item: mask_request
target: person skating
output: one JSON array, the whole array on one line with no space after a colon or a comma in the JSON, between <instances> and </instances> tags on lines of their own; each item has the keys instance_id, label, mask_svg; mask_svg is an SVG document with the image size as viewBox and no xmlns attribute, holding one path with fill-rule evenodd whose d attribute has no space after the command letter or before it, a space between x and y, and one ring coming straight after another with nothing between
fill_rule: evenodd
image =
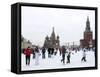
<instances>
[{"instance_id":1,"label":"person skating","mask_svg":"<svg viewBox=\"0 0 100 77\"><path fill-rule=\"evenodd\" d=\"M55 48L54 51L54 55L56 55L58 50L58 48Z\"/></svg>"},{"instance_id":2,"label":"person skating","mask_svg":"<svg viewBox=\"0 0 100 77\"><path fill-rule=\"evenodd\" d=\"M39 58L40 54L39 49L37 46L35 49L35 65L38 65L39 63Z\"/></svg>"},{"instance_id":3,"label":"person skating","mask_svg":"<svg viewBox=\"0 0 100 77\"><path fill-rule=\"evenodd\" d=\"M69 52L67 56L67 63L70 63L71 52Z\"/></svg>"},{"instance_id":4,"label":"person skating","mask_svg":"<svg viewBox=\"0 0 100 77\"><path fill-rule=\"evenodd\" d=\"M48 58L51 58L51 48L48 48Z\"/></svg>"},{"instance_id":5,"label":"person skating","mask_svg":"<svg viewBox=\"0 0 100 77\"><path fill-rule=\"evenodd\" d=\"M42 51L42 58L45 59L45 54L46 50L43 46Z\"/></svg>"},{"instance_id":6,"label":"person skating","mask_svg":"<svg viewBox=\"0 0 100 77\"><path fill-rule=\"evenodd\" d=\"M65 63L65 58L66 50L65 46L62 46L62 56L61 63L62 61L64 65Z\"/></svg>"},{"instance_id":7,"label":"person skating","mask_svg":"<svg viewBox=\"0 0 100 77\"><path fill-rule=\"evenodd\" d=\"M33 59L35 59L35 49L32 49L33 55Z\"/></svg>"},{"instance_id":8,"label":"person skating","mask_svg":"<svg viewBox=\"0 0 100 77\"><path fill-rule=\"evenodd\" d=\"M26 65L30 65L30 58L32 51L30 47L29 47L25 49L24 52L26 60Z\"/></svg>"},{"instance_id":9,"label":"person skating","mask_svg":"<svg viewBox=\"0 0 100 77\"><path fill-rule=\"evenodd\" d=\"M83 56L81 60L82 61L86 62L86 50L83 50Z\"/></svg>"},{"instance_id":10,"label":"person skating","mask_svg":"<svg viewBox=\"0 0 100 77\"><path fill-rule=\"evenodd\" d=\"M75 48L75 53L77 53L78 49L79 48Z\"/></svg>"},{"instance_id":11,"label":"person skating","mask_svg":"<svg viewBox=\"0 0 100 77\"><path fill-rule=\"evenodd\" d=\"M54 53L54 48L51 48L51 55L55 54Z\"/></svg>"},{"instance_id":12,"label":"person skating","mask_svg":"<svg viewBox=\"0 0 100 77\"><path fill-rule=\"evenodd\" d=\"M59 53L61 57L62 52L62 48L59 48Z\"/></svg>"}]
</instances>

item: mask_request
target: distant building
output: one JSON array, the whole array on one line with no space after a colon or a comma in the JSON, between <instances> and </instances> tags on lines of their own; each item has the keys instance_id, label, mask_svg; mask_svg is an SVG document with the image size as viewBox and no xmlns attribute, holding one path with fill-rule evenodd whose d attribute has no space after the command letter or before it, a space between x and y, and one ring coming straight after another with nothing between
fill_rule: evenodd
<instances>
[{"instance_id":1,"label":"distant building","mask_svg":"<svg viewBox=\"0 0 100 77\"><path fill-rule=\"evenodd\" d=\"M27 40L23 37L21 37L21 48L23 49L28 47L32 48L33 47L31 42L28 40Z\"/></svg>"},{"instance_id":2,"label":"distant building","mask_svg":"<svg viewBox=\"0 0 100 77\"><path fill-rule=\"evenodd\" d=\"M93 40L93 32L91 31L90 24L89 17L87 17L86 26L84 33L84 38L80 40L80 46L83 48L95 47L95 40Z\"/></svg>"},{"instance_id":3,"label":"distant building","mask_svg":"<svg viewBox=\"0 0 100 77\"><path fill-rule=\"evenodd\" d=\"M50 37L48 37L48 34L45 38L45 39L43 47L48 48L50 47L57 48L60 46L60 42L58 34L57 36L55 36L54 27L53 28L52 33Z\"/></svg>"}]
</instances>

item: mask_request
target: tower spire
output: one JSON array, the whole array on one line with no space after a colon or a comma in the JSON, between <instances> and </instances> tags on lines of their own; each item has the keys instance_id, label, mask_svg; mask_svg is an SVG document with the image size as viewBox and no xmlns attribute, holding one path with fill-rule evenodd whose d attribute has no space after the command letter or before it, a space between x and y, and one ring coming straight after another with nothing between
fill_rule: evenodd
<instances>
[{"instance_id":1,"label":"tower spire","mask_svg":"<svg viewBox=\"0 0 100 77\"><path fill-rule=\"evenodd\" d=\"M86 27L85 31L87 32L91 31L90 26L89 16L87 16Z\"/></svg>"},{"instance_id":2,"label":"tower spire","mask_svg":"<svg viewBox=\"0 0 100 77\"><path fill-rule=\"evenodd\" d=\"M87 21L89 21L89 16L87 16Z\"/></svg>"}]
</instances>

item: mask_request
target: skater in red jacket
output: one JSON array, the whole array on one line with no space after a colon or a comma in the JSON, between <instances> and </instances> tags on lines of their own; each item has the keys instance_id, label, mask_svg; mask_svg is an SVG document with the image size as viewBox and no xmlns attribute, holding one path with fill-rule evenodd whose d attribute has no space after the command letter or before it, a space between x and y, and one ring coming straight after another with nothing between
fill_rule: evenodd
<instances>
[{"instance_id":1,"label":"skater in red jacket","mask_svg":"<svg viewBox=\"0 0 100 77\"><path fill-rule=\"evenodd\" d=\"M30 57L32 53L32 49L29 47L25 49L24 52L26 60L26 65L30 65Z\"/></svg>"}]
</instances>

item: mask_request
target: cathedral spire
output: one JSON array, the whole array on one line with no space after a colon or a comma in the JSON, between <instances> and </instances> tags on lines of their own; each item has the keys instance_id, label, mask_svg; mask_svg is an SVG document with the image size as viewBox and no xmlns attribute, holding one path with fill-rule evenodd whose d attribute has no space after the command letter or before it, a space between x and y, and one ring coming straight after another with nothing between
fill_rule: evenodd
<instances>
[{"instance_id":1,"label":"cathedral spire","mask_svg":"<svg viewBox=\"0 0 100 77\"><path fill-rule=\"evenodd\" d=\"M52 29L51 39L54 40L55 40L55 35L54 26Z\"/></svg>"},{"instance_id":2,"label":"cathedral spire","mask_svg":"<svg viewBox=\"0 0 100 77\"><path fill-rule=\"evenodd\" d=\"M52 29L52 30L54 34L54 26Z\"/></svg>"},{"instance_id":3,"label":"cathedral spire","mask_svg":"<svg viewBox=\"0 0 100 77\"><path fill-rule=\"evenodd\" d=\"M91 31L90 26L89 16L87 16L86 26L85 31L87 32Z\"/></svg>"},{"instance_id":4,"label":"cathedral spire","mask_svg":"<svg viewBox=\"0 0 100 77\"><path fill-rule=\"evenodd\" d=\"M49 48L51 47L52 48L59 48L60 44L59 36L58 35L56 36L55 34L54 27L52 27L52 32L50 37L47 36L45 39L46 39L44 42L44 46L42 47Z\"/></svg>"}]
</instances>

